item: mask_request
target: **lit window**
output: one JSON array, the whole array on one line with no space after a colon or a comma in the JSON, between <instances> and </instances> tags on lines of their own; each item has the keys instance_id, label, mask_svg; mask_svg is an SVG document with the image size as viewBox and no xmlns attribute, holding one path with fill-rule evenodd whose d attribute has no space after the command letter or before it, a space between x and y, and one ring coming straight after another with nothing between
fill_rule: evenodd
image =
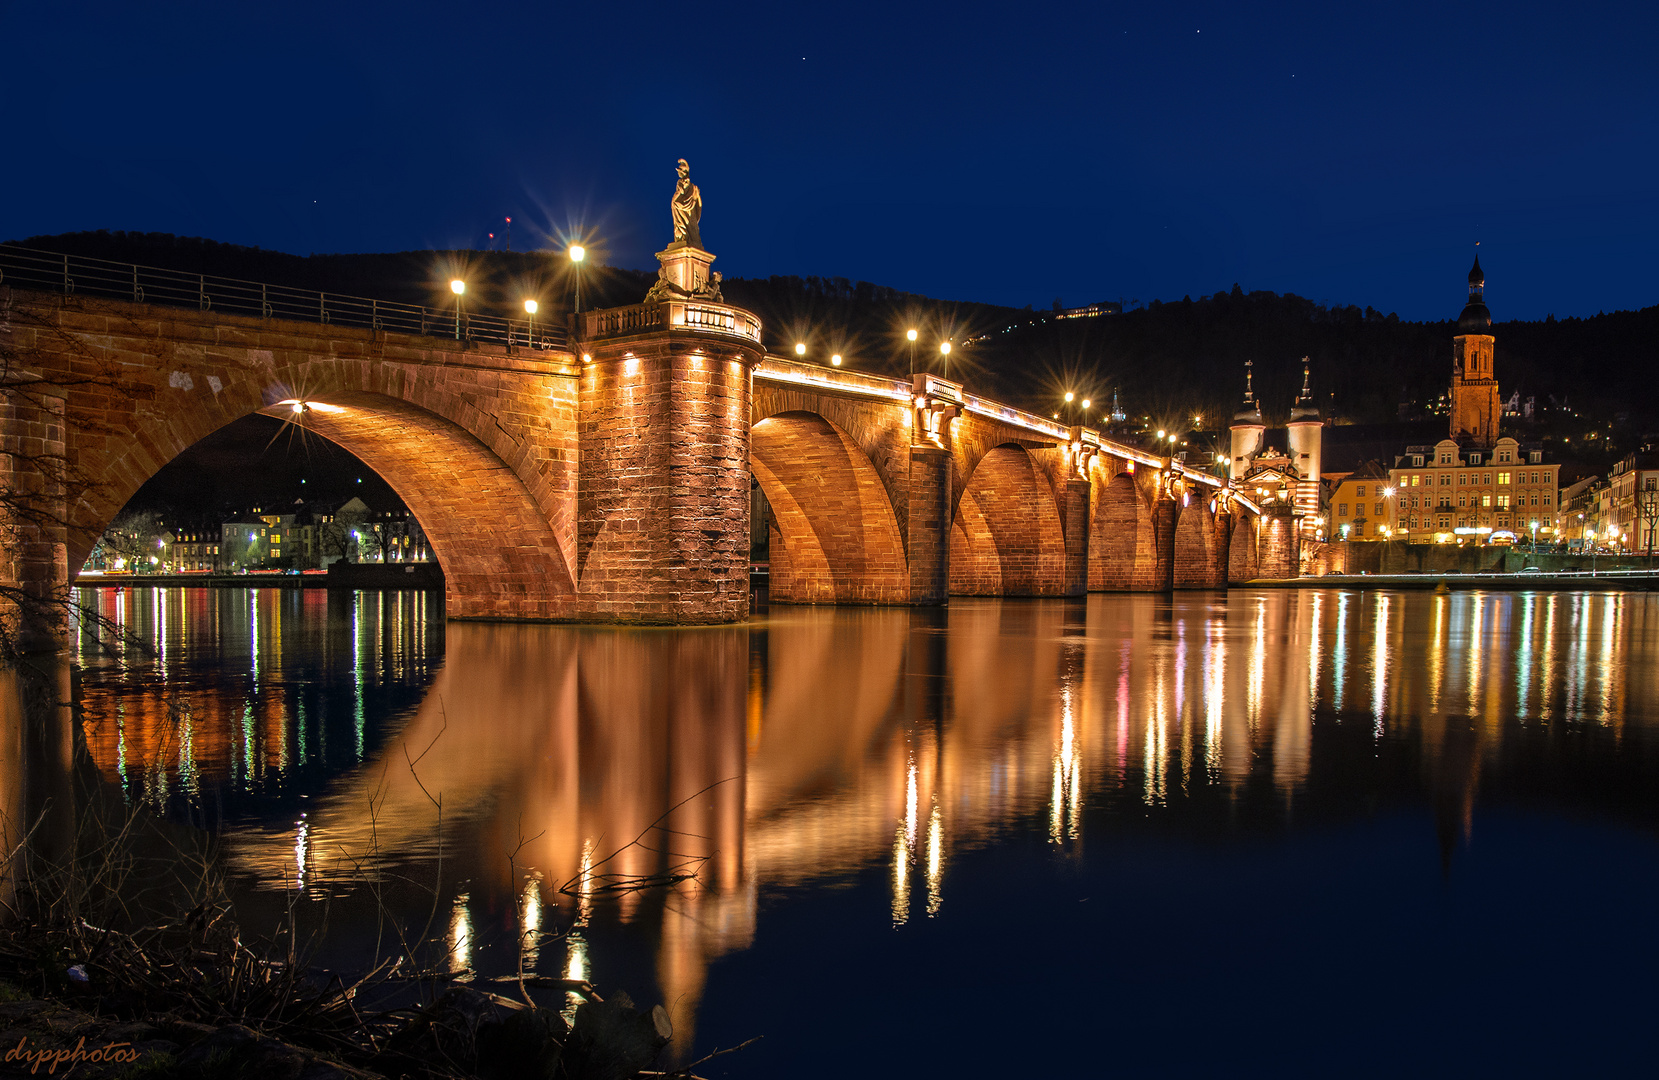
<instances>
[{"instance_id":1,"label":"lit window","mask_svg":"<svg viewBox=\"0 0 1659 1080\"><path fill-rule=\"evenodd\" d=\"M1488 493L1482 495L1482 499L1481 506L1486 507L1490 507L1492 504L1492 496Z\"/></svg>"},{"instance_id":2,"label":"lit window","mask_svg":"<svg viewBox=\"0 0 1659 1080\"><path fill-rule=\"evenodd\" d=\"M1507 472L1500 472L1498 475L1498 483L1501 485L1508 485L1510 482L1510 478L1511 474Z\"/></svg>"}]
</instances>

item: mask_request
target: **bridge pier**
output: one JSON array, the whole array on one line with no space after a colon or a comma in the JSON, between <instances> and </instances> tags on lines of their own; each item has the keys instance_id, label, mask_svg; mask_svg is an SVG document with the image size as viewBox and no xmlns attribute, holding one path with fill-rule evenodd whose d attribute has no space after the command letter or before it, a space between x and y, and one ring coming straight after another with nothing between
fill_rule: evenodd
<instances>
[{"instance_id":1,"label":"bridge pier","mask_svg":"<svg viewBox=\"0 0 1659 1080\"><path fill-rule=\"evenodd\" d=\"M59 652L67 643L68 617L63 604L68 586L65 403L62 397L11 386L0 397L0 490L4 495L2 528L9 534L0 549L0 579L11 591L0 611L15 648L23 653Z\"/></svg>"},{"instance_id":2,"label":"bridge pier","mask_svg":"<svg viewBox=\"0 0 1659 1080\"><path fill-rule=\"evenodd\" d=\"M736 622L748 616L750 481L750 372L764 354L757 344L689 332L672 320L673 304L595 313L583 349L578 401L577 608L580 618L608 621L686 624ZM592 331L613 328L613 336L594 340Z\"/></svg>"},{"instance_id":3,"label":"bridge pier","mask_svg":"<svg viewBox=\"0 0 1659 1080\"><path fill-rule=\"evenodd\" d=\"M909 570L910 603L914 605L938 605L947 602L949 590L949 547L951 527L951 452L943 447L927 444L913 444L910 449L906 548Z\"/></svg>"},{"instance_id":4,"label":"bridge pier","mask_svg":"<svg viewBox=\"0 0 1659 1080\"><path fill-rule=\"evenodd\" d=\"M1088 590L1089 560L1089 510L1091 499L1091 485L1087 479L1071 478L1064 481L1059 506L1063 532L1065 557L1061 596L1084 596Z\"/></svg>"}]
</instances>

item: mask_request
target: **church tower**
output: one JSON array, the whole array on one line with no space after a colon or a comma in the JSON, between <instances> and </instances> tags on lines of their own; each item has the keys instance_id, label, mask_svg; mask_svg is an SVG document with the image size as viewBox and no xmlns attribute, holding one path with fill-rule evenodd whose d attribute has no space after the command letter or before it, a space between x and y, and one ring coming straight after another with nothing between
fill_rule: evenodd
<instances>
[{"instance_id":1,"label":"church tower","mask_svg":"<svg viewBox=\"0 0 1659 1080\"><path fill-rule=\"evenodd\" d=\"M1491 315L1483 300L1484 278L1477 255L1468 277L1469 299L1458 320L1458 333L1453 339L1453 371L1451 385L1451 438L1488 449L1497 440L1500 412L1499 391L1493 368L1495 338L1490 333Z\"/></svg>"},{"instance_id":2,"label":"church tower","mask_svg":"<svg viewBox=\"0 0 1659 1080\"><path fill-rule=\"evenodd\" d=\"M1297 512L1303 515L1303 530L1311 535L1315 529L1315 519L1319 511L1322 461L1322 417L1311 392L1311 367L1304 356L1304 383L1300 394L1295 400L1287 427L1290 462L1300 475L1295 494Z\"/></svg>"},{"instance_id":3,"label":"church tower","mask_svg":"<svg viewBox=\"0 0 1659 1080\"><path fill-rule=\"evenodd\" d=\"M1261 450L1265 431L1265 426L1258 402L1254 400L1252 362L1247 360L1245 365L1247 385L1242 406L1237 412L1231 425L1231 475L1236 478L1242 478L1249 469L1251 459Z\"/></svg>"}]
</instances>

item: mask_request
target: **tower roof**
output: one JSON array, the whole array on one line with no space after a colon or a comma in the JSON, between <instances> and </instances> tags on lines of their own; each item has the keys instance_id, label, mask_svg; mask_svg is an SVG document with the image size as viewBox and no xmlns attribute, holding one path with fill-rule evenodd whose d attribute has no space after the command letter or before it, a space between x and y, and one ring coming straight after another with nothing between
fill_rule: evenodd
<instances>
[{"instance_id":1,"label":"tower roof","mask_svg":"<svg viewBox=\"0 0 1659 1080\"><path fill-rule=\"evenodd\" d=\"M1261 425L1263 421L1259 405L1253 394L1253 361L1246 359L1246 389L1243 402L1239 410L1235 413L1233 426L1248 425Z\"/></svg>"},{"instance_id":2,"label":"tower roof","mask_svg":"<svg viewBox=\"0 0 1659 1080\"><path fill-rule=\"evenodd\" d=\"M1484 275L1477 255L1468 276L1469 297L1466 305L1458 318L1458 328L1461 333L1485 334L1489 331L1492 321L1490 311L1484 303L1483 295L1484 285Z\"/></svg>"},{"instance_id":3,"label":"tower roof","mask_svg":"<svg viewBox=\"0 0 1659 1080\"><path fill-rule=\"evenodd\" d=\"M1314 421L1320 421L1320 413L1311 392L1311 366L1307 357L1303 357L1304 381L1301 391L1294 402L1290 417L1291 423Z\"/></svg>"}]
</instances>

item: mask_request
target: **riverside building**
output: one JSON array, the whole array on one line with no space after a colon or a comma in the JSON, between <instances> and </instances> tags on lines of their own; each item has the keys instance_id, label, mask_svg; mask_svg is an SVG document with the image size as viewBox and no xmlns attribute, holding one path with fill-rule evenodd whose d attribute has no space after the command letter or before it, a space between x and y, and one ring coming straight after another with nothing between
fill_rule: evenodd
<instances>
[{"instance_id":1,"label":"riverside building","mask_svg":"<svg viewBox=\"0 0 1659 1080\"><path fill-rule=\"evenodd\" d=\"M1390 471L1381 513L1364 539L1395 538L1410 542L1502 544L1520 539L1554 542L1560 465L1545 462L1542 447L1500 434L1501 407L1494 365L1495 336L1491 335L1491 315L1483 300L1484 276L1477 257L1468 277L1469 299L1458 320L1458 333L1453 339L1453 368L1450 392L1451 416L1449 437L1436 443L1407 446Z\"/></svg>"}]
</instances>

